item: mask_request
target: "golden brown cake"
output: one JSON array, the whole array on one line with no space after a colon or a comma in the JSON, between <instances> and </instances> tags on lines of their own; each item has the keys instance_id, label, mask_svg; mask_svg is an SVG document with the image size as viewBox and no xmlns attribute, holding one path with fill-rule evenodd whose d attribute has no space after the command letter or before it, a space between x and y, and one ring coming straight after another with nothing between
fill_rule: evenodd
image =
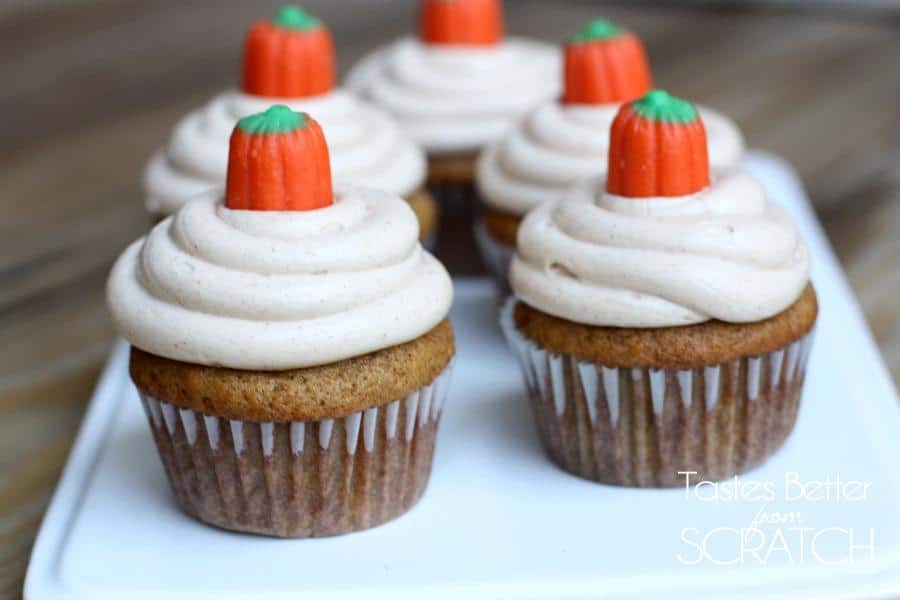
<instances>
[{"instance_id":1,"label":"golden brown cake","mask_svg":"<svg viewBox=\"0 0 900 600\"><path fill-rule=\"evenodd\" d=\"M477 154L468 154L453 156L431 156L428 160L428 185L453 184L473 184Z\"/></svg>"},{"instance_id":2,"label":"golden brown cake","mask_svg":"<svg viewBox=\"0 0 900 600\"><path fill-rule=\"evenodd\" d=\"M622 367L687 369L739 360L745 357L774 351L789 345L809 333L818 316L818 305L815 291L810 283L805 289L799 299L782 312L763 320L744 324L737 324L711 320L685 326L644 328L634 327L615 327L586 325L549 315L520 302L516 304L513 315L516 327L528 339L555 354L570 354L584 361L599 363L609 367Z\"/></svg>"},{"instance_id":3,"label":"golden brown cake","mask_svg":"<svg viewBox=\"0 0 900 600\"><path fill-rule=\"evenodd\" d=\"M375 407L380 407L407 396L433 382L447 366L456 351L450 321L446 319L429 332L410 341L363 355L323 365L280 371L256 371L224 368L173 360L132 348L130 363L130 374L136 386L146 395L166 399L176 407L243 421L267 422L314 421L339 418Z\"/></svg>"},{"instance_id":4,"label":"golden brown cake","mask_svg":"<svg viewBox=\"0 0 900 600\"><path fill-rule=\"evenodd\" d=\"M496 210L486 206L483 210L482 217L487 234L494 240L502 244L510 247L514 247L519 226L523 217Z\"/></svg>"},{"instance_id":5,"label":"golden brown cake","mask_svg":"<svg viewBox=\"0 0 900 600\"><path fill-rule=\"evenodd\" d=\"M434 239L437 234L437 229L440 213L437 203L431 193L427 189L423 188L418 190L406 198L407 202L417 218L419 225L419 241L428 248L431 248Z\"/></svg>"}]
</instances>

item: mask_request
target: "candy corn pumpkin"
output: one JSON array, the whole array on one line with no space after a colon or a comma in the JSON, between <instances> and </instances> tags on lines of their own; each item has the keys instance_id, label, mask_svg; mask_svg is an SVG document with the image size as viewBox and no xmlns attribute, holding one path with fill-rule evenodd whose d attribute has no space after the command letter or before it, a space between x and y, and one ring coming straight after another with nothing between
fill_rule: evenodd
<instances>
[{"instance_id":1,"label":"candy corn pumpkin","mask_svg":"<svg viewBox=\"0 0 900 600\"><path fill-rule=\"evenodd\" d=\"M564 72L564 102L568 104L598 104L621 103L641 96L651 90L651 75L646 53L641 42L636 35L604 20L594 20L565 45Z\"/></svg>"},{"instance_id":2,"label":"candy corn pumpkin","mask_svg":"<svg viewBox=\"0 0 900 600\"><path fill-rule=\"evenodd\" d=\"M696 193L709 185L709 162L705 130L696 108L690 103L670 95L662 90L654 90L643 97L622 106L611 127L607 184L607 191L612 194L633 198L662 196L671 197Z\"/></svg>"},{"instance_id":3,"label":"candy corn pumpkin","mask_svg":"<svg viewBox=\"0 0 900 600\"><path fill-rule=\"evenodd\" d=\"M320 20L293 6L284 6L274 21L264 19L253 25L246 37L243 66L243 92L254 95L279 98L299 98L323 94L333 89L335 77L335 53L330 33Z\"/></svg>"},{"instance_id":4,"label":"candy corn pumpkin","mask_svg":"<svg viewBox=\"0 0 900 600\"><path fill-rule=\"evenodd\" d=\"M503 37L503 13L501 0L422 0L420 18L420 37L425 44L468 45L479 46L499 44Z\"/></svg>"},{"instance_id":5,"label":"candy corn pumpkin","mask_svg":"<svg viewBox=\"0 0 900 600\"><path fill-rule=\"evenodd\" d=\"M246 117L240 120L233 131L230 142L225 205L232 209L271 211L300 211L321 208L333 204L332 182L328 149L320 125L305 113L296 113L286 106L276 105L263 112Z\"/></svg>"}]
</instances>

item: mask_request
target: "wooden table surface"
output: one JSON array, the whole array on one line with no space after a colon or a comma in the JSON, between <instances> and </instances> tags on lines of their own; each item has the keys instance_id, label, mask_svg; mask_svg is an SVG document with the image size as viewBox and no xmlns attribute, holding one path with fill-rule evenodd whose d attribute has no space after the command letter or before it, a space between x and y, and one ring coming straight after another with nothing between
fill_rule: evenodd
<instances>
[{"instance_id":1,"label":"wooden table surface","mask_svg":"<svg viewBox=\"0 0 900 600\"><path fill-rule=\"evenodd\" d=\"M228 1L156 2L122 1L43 2L31 11L20 8L0 17L0 154L4 163L0 173L0 395L0 597L19 597L30 547L114 334L102 301L104 283L113 258L146 228L139 182L143 161L165 140L176 118L234 82L244 28L258 15L273 13L276 3ZM639 32L646 42L658 83L682 95L725 111L740 123L751 146L775 151L795 164L855 289L896 380L900 375L900 269L900 109L900 38L896 21L878 15L811 11L655 8L652 4L622 2L601 12ZM343 70L369 48L409 30L412 2L385 0L321 0L305 3L332 24ZM508 1L508 30L557 41L599 13L598 7L585 1ZM473 269L465 252L451 261L457 271Z\"/></svg>"}]
</instances>

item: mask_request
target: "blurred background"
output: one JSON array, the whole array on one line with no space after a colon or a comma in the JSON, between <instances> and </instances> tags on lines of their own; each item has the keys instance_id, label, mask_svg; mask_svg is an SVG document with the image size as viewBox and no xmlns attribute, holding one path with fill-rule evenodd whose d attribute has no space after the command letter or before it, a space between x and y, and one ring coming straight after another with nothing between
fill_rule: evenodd
<instances>
[{"instance_id":1,"label":"blurred background","mask_svg":"<svg viewBox=\"0 0 900 600\"><path fill-rule=\"evenodd\" d=\"M114 256L147 228L139 179L145 159L165 141L178 118L219 91L236 83L244 31L257 18L274 14L278 1L0 0L0 215L0 597L19 597L31 543L114 335L103 303L103 286ZM594 17L604 16L638 32L646 44L659 86L726 112L740 124L751 147L774 151L795 165L865 311L896 382L900 379L900 94L900 4L894 0L808 0L756 2L594 2L571 0L506 0L507 31L559 42ZM307 0L302 4L332 27L342 73L369 48L412 30L416 9L413 0ZM447 259L456 273L477 274L481 268L475 253L461 247Z\"/></svg>"}]
</instances>

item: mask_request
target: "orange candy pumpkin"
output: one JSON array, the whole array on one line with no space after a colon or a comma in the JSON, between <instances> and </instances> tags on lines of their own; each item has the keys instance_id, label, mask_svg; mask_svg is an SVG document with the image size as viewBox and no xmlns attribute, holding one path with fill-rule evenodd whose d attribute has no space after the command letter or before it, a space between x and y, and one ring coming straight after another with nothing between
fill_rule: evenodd
<instances>
[{"instance_id":1,"label":"orange candy pumpkin","mask_svg":"<svg viewBox=\"0 0 900 600\"><path fill-rule=\"evenodd\" d=\"M285 106L276 105L263 112L243 118L238 122L231 136L226 186L225 206L232 209L271 211L300 211L321 208L333 204L332 182L328 150L324 136L318 123L306 114L295 112Z\"/></svg>"},{"instance_id":2,"label":"orange candy pumpkin","mask_svg":"<svg viewBox=\"0 0 900 600\"><path fill-rule=\"evenodd\" d=\"M420 39L427 44L467 45L480 46L495 45L503 39L503 12L501 0L422 0L420 16Z\"/></svg>"},{"instance_id":3,"label":"orange candy pumpkin","mask_svg":"<svg viewBox=\"0 0 900 600\"><path fill-rule=\"evenodd\" d=\"M264 19L251 26L245 42L243 66L243 91L253 95L280 98L302 98L326 93L334 87L335 75L335 54L331 34L321 21L309 15L297 7L285 6L281 10L274 22Z\"/></svg>"},{"instance_id":4,"label":"orange candy pumpkin","mask_svg":"<svg viewBox=\"0 0 900 600\"><path fill-rule=\"evenodd\" d=\"M621 29L604 20L595 20L566 44L564 63L564 104L597 104L620 103L642 96L651 89L651 75L646 53L640 40L635 34Z\"/></svg>"},{"instance_id":5,"label":"orange candy pumpkin","mask_svg":"<svg viewBox=\"0 0 900 600\"><path fill-rule=\"evenodd\" d=\"M611 127L607 181L607 191L612 194L633 198L682 196L698 192L710 184L707 142L704 126L694 106L661 90L653 90L642 98L622 106Z\"/></svg>"}]
</instances>

